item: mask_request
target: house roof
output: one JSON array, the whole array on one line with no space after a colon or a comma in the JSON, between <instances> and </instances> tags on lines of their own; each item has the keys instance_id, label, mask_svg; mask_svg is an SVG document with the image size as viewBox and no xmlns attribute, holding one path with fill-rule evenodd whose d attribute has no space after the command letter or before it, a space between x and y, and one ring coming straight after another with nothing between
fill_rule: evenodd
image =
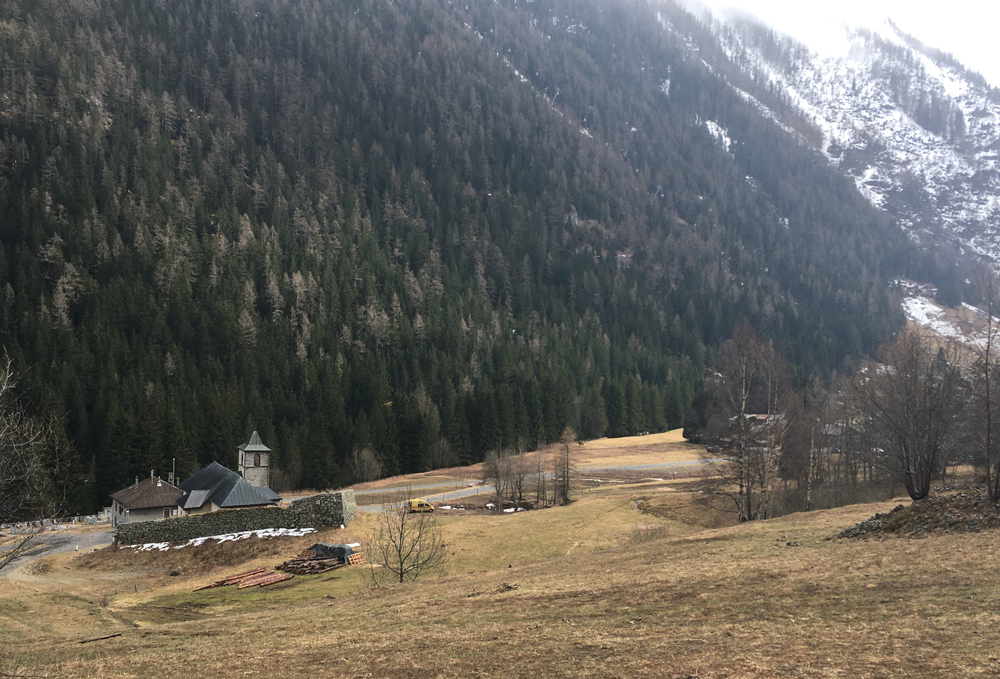
<instances>
[{"instance_id":1,"label":"house roof","mask_svg":"<svg viewBox=\"0 0 1000 679\"><path fill-rule=\"evenodd\" d=\"M180 489L185 492L176 503L186 510L203 506L206 502L210 501L221 508L246 507L280 503L280 496L269 488L253 486L236 473L224 467L216 462L212 462L180 484Z\"/></svg>"},{"instance_id":2,"label":"house roof","mask_svg":"<svg viewBox=\"0 0 1000 679\"><path fill-rule=\"evenodd\" d=\"M272 450L265 445L264 445L257 431L255 429L250 438L249 442L239 445L238 449L247 452L269 452Z\"/></svg>"},{"instance_id":3,"label":"house roof","mask_svg":"<svg viewBox=\"0 0 1000 679\"><path fill-rule=\"evenodd\" d=\"M178 498L184 494L182 490L162 480L150 477L112 494L111 498L129 510L147 509L174 506Z\"/></svg>"},{"instance_id":4,"label":"house roof","mask_svg":"<svg viewBox=\"0 0 1000 679\"><path fill-rule=\"evenodd\" d=\"M211 490L193 490L186 494L178 501L178 505L186 510L195 509L201 507L208 501L211 494Z\"/></svg>"}]
</instances>

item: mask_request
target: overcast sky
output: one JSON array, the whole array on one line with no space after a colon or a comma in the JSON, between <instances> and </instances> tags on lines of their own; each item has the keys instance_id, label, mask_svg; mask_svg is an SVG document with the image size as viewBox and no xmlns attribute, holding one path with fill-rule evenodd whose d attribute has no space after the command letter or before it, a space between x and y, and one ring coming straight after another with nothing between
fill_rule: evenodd
<instances>
[{"instance_id":1,"label":"overcast sky","mask_svg":"<svg viewBox=\"0 0 1000 679\"><path fill-rule=\"evenodd\" d=\"M1000 4L986 0L950 0L946 3L917 0L836 0L832 2L811 2L807 0L686 0L685 4L701 2L717 14L728 8L737 8L756 16L774 28L793 35L819 51L836 50L840 33L834 30L843 24L876 28L890 18L904 31L926 44L952 54L970 69L980 72L994 86L1000 86L1000 54L995 46L1000 25Z\"/></svg>"}]
</instances>

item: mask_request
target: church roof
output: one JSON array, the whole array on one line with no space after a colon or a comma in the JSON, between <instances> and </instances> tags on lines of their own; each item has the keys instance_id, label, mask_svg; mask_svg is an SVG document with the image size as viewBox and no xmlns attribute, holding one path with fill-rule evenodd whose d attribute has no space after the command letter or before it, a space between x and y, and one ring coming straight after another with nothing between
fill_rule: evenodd
<instances>
[{"instance_id":1,"label":"church roof","mask_svg":"<svg viewBox=\"0 0 1000 679\"><path fill-rule=\"evenodd\" d=\"M180 489L187 492L176 501L183 509L192 509L200 507L209 501L221 508L245 507L280 503L280 496L269 488L253 486L239 475L216 462L212 462L180 484Z\"/></svg>"},{"instance_id":2,"label":"church roof","mask_svg":"<svg viewBox=\"0 0 1000 679\"><path fill-rule=\"evenodd\" d=\"M254 430L248 443L241 444L238 449L247 452L269 452L272 450L265 445L264 445L257 431Z\"/></svg>"},{"instance_id":3,"label":"church roof","mask_svg":"<svg viewBox=\"0 0 1000 679\"><path fill-rule=\"evenodd\" d=\"M174 506L176 501L184 492L178 488L157 478L149 477L126 488L111 494L111 498L129 510L145 509Z\"/></svg>"}]
</instances>

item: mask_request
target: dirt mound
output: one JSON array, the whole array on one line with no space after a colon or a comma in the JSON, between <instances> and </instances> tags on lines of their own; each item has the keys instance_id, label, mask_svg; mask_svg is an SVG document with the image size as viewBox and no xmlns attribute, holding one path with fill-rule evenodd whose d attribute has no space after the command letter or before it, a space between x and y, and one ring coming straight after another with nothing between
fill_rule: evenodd
<instances>
[{"instance_id":1,"label":"dirt mound","mask_svg":"<svg viewBox=\"0 0 1000 679\"><path fill-rule=\"evenodd\" d=\"M899 505L887 514L878 514L840 533L839 537L854 538L876 536L890 534L919 537L934 533L953 533L978 532L1000 528L1000 507L991 503L984 488L966 490L931 496L907 506Z\"/></svg>"}]
</instances>

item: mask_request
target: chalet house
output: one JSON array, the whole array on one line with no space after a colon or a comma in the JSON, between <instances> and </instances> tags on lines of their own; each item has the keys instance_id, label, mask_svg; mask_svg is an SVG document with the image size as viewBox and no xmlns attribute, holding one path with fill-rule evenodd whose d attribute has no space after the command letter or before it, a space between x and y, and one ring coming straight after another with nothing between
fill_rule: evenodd
<instances>
[{"instance_id":1,"label":"chalet house","mask_svg":"<svg viewBox=\"0 0 1000 679\"><path fill-rule=\"evenodd\" d=\"M175 502L184 513L195 514L213 512L222 509L261 506L280 503L281 497L268 487L254 486L238 474L224 467L216 462L212 462L180 484L181 495Z\"/></svg>"},{"instance_id":2,"label":"chalet house","mask_svg":"<svg viewBox=\"0 0 1000 679\"><path fill-rule=\"evenodd\" d=\"M111 495L113 502L111 510L112 525L117 526L121 524L143 521L159 520L183 514L176 502L183 494L183 490L152 476L130 486Z\"/></svg>"}]
</instances>

